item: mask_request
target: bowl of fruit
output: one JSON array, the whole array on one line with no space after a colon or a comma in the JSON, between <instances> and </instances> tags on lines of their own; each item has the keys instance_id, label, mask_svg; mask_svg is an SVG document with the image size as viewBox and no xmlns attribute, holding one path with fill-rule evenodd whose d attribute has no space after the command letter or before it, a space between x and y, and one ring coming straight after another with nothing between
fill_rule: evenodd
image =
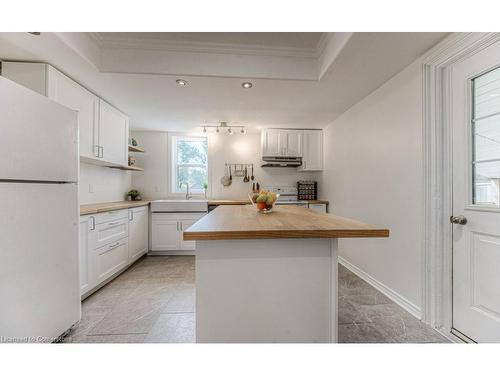
<instances>
[{"instance_id":1,"label":"bowl of fruit","mask_svg":"<svg viewBox=\"0 0 500 375\"><path fill-rule=\"evenodd\" d=\"M279 196L279 195L274 192L270 192L262 190L258 193L250 194L249 196L251 200L253 206L257 208L260 213L268 213L272 212L272 209L275 203Z\"/></svg>"}]
</instances>

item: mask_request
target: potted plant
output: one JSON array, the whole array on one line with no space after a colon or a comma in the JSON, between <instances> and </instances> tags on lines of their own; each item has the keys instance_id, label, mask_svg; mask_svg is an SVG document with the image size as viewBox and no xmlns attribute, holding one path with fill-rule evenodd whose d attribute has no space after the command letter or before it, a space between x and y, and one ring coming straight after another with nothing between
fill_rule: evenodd
<instances>
[{"instance_id":1,"label":"potted plant","mask_svg":"<svg viewBox=\"0 0 500 375\"><path fill-rule=\"evenodd\" d=\"M132 189L127 194L127 199L130 200L137 201L141 200L141 198L140 194L138 190Z\"/></svg>"},{"instance_id":2,"label":"potted plant","mask_svg":"<svg viewBox=\"0 0 500 375\"><path fill-rule=\"evenodd\" d=\"M209 183L205 182L204 181L203 186L205 199L207 199L207 194L208 184Z\"/></svg>"}]
</instances>

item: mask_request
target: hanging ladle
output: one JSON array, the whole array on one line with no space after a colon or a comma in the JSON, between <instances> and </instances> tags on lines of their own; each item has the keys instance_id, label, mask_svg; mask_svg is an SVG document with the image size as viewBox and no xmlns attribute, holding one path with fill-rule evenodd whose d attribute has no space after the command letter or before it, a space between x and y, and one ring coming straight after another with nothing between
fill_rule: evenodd
<instances>
[{"instance_id":1,"label":"hanging ladle","mask_svg":"<svg viewBox=\"0 0 500 375\"><path fill-rule=\"evenodd\" d=\"M254 180L254 176L253 163L251 166L251 177L250 177L252 181Z\"/></svg>"},{"instance_id":2,"label":"hanging ladle","mask_svg":"<svg viewBox=\"0 0 500 375\"><path fill-rule=\"evenodd\" d=\"M245 182L249 182L249 180L247 166L245 166L245 175L243 181L243 182L247 183Z\"/></svg>"}]
</instances>

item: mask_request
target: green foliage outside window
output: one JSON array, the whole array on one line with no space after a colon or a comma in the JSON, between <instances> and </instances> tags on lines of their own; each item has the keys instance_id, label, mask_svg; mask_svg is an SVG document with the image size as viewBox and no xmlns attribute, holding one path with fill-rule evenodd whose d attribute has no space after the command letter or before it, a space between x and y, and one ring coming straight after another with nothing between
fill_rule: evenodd
<instances>
[{"instance_id":1,"label":"green foliage outside window","mask_svg":"<svg viewBox=\"0 0 500 375\"><path fill-rule=\"evenodd\" d=\"M208 161L208 143L206 138L194 137L178 137L175 142L176 148L176 158L175 162L176 178L176 184L175 188L177 192L184 192L185 187L179 188L179 184L186 182L188 183L192 192L202 193L208 177L207 169Z\"/></svg>"}]
</instances>

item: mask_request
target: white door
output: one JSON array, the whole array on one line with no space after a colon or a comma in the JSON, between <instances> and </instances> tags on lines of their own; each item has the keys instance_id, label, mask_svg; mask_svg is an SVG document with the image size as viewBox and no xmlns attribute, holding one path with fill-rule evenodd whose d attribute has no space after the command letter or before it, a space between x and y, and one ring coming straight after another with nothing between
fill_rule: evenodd
<instances>
[{"instance_id":1,"label":"white door","mask_svg":"<svg viewBox=\"0 0 500 375\"><path fill-rule=\"evenodd\" d=\"M128 165L128 119L126 116L103 100L99 100L99 144L101 148L101 158L105 161L121 165Z\"/></svg>"},{"instance_id":2,"label":"white door","mask_svg":"<svg viewBox=\"0 0 500 375\"><path fill-rule=\"evenodd\" d=\"M5 78L0 77L0 111L1 117L0 124L0 179L19 180L73 182L78 181L78 125L76 112L37 93Z\"/></svg>"},{"instance_id":3,"label":"white door","mask_svg":"<svg viewBox=\"0 0 500 375\"><path fill-rule=\"evenodd\" d=\"M80 156L92 158L96 158L97 152L95 145L97 140L96 127L96 116L98 105L98 97L93 94L69 78L49 65L48 72L48 97L53 100L73 110L78 111L79 135L79 146Z\"/></svg>"},{"instance_id":4,"label":"white door","mask_svg":"<svg viewBox=\"0 0 500 375\"><path fill-rule=\"evenodd\" d=\"M163 220L155 220L153 217L152 224L152 251L178 250L180 243L179 244L180 236L180 228L178 220L171 220L167 219Z\"/></svg>"},{"instance_id":5,"label":"white door","mask_svg":"<svg viewBox=\"0 0 500 375\"><path fill-rule=\"evenodd\" d=\"M303 155L302 146L303 141L302 140L303 134L303 130L288 130L286 134L287 139L286 148L286 156L299 157Z\"/></svg>"},{"instance_id":6,"label":"white door","mask_svg":"<svg viewBox=\"0 0 500 375\"><path fill-rule=\"evenodd\" d=\"M129 227L129 263L132 263L142 255L147 252L148 246L148 207L140 207L140 208L129 209L130 218Z\"/></svg>"},{"instance_id":7,"label":"white door","mask_svg":"<svg viewBox=\"0 0 500 375\"><path fill-rule=\"evenodd\" d=\"M454 65L451 71L452 94L453 172L453 262L453 329L477 342L500 342L500 160L500 43L496 43L471 57L461 61Z\"/></svg>"}]
</instances>

